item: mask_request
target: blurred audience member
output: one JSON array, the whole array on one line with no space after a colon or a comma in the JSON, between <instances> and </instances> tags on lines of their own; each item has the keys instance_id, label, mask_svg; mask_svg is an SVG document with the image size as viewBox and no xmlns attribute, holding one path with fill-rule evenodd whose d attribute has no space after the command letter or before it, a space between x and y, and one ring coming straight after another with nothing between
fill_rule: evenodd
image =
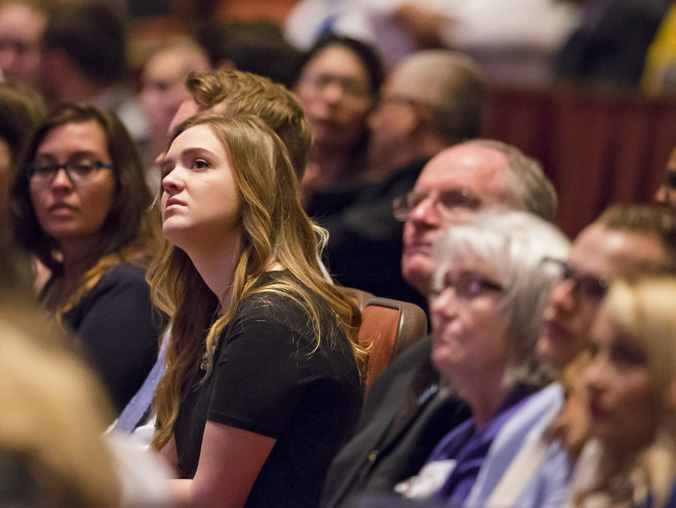
<instances>
[{"instance_id":1,"label":"blurred audience member","mask_svg":"<svg viewBox=\"0 0 676 508\"><path fill-rule=\"evenodd\" d=\"M614 205L608 209L594 222L585 228L575 239L567 263L561 267L562 281L553 288L545 315L543 330L538 343L538 353L540 360L560 372L589 346L589 330L599 302L612 278L630 275L635 272L665 270L676 273L676 220L670 212L658 208L636 205Z\"/></svg>"},{"instance_id":2,"label":"blurred audience member","mask_svg":"<svg viewBox=\"0 0 676 508\"><path fill-rule=\"evenodd\" d=\"M217 69L228 70L236 69L267 77L290 88L293 86L294 72L302 53L289 43L285 38L280 26L269 20L261 19L249 21L234 21L210 25L199 32L198 39L209 55L212 66Z\"/></svg>"},{"instance_id":3,"label":"blurred audience member","mask_svg":"<svg viewBox=\"0 0 676 508\"><path fill-rule=\"evenodd\" d=\"M9 198L11 183L14 179L18 160L33 131L46 115L46 107L44 101L40 95L31 88L0 83L0 218L6 225L9 215Z\"/></svg>"},{"instance_id":4,"label":"blurred audience member","mask_svg":"<svg viewBox=\"0 0 676 508\"><path fill-rule=\"evenodd\" d=\"M676 212L676 147L671 153L665 169L665 175L664 180L658 189L655 195L654 200L656 204L670 208Z\"/></svg>"},{"instance_id":5,"label":"blurred audience member","mask_svg":"<svg viewBox=\"0 0 676 508\"><path fill-rule=\"evenodd\" d=\"M366 121L369 114L375 106L383 79L383 72L378 58L370 47L356 40L334 36L329 36L322 39L306 54L298 75L295 88L312 128L314 141L309 163L302 184L304 191L309 197L313 191L351 183L365 170L367 163L368 138Z\"/></svg>"},{"instance_id":6,"label":"blurred audience member","mask_svg":"<svg viewBox=\"0 0 676 508\"><path fill-rule=\"evenodd\" d=\"M656 35L647 52L645 65L641 79L641 84L644 92L649 96L670 96L676 94L676 2L671 2Z\"/></svg>"},{"instance_id":7,"label":"blurred audience member","mask_svg":"<svg viewBox=\"0 0 676 508\"><path fill-rule=\"evenodd\" d=\"M542 266L557 275L558 280L548 297L537 347L540 364L559 378L559 382L551 384L522 405L503 428L502 435L486 461L484 473L477 482L469 504L473 506L513 506L521 508L538 508L542 506L563 506L567 493L559 488L555 493L552 488L569 482L577 455L587 436L587 420L586 397L580 391L580 372L586 361L591 337L590 328L599 304L612 278L642 270L657 271L668 267L676 245L676 222L663 210L642 206L616 206L608 209L596 222L589 226L574 240L568 260L548 259ZM545 491L553 494L546 503L543 497Z\"/></svg>"},{"instance_id":8,"label":"blurred audience member","mask_svg":"<svg viewBox=\"0 0 676 508\"><path fill-rule=\"evenodd\" d=\"M544 377L534 353L545 305L556 271L546 269L545 260L566 258L570 242L554 225L529 214L499 209L481 212L467 224L449 228L434 245L433 256L439 267L435 275L431 304L433 341L431 359L443 382L459 392L472 409L472 418L449 432L438 444L419 473L414 477L395 486L395 491L407 497L421 499L430 498L447 501L453 506L484 506L475 501L475 487L491 465L494 447L519 447L523 440L525 432L505 434L504 429L515 422L517 412L540 394ZM564 470L557 481L552 480L532 508L548 506L552 499L563 499L567 477ZM499 473L491 479L499 481Z\"/></svg>"},{"instance_id":9,"label":"blurred audience member","mask_svg":"<svg viewBox=\"0 0 676 508\"><path fill-rule=\"evenodd\" d=\"M40 71L41 59L40 42L48 19L47 0L3 0L0 4L0 69L6 81L12 84L21 84L37 88L40 83Z\"/></svg>"},{"instance_id":10,"label":"blurred audience member","mask_svg":"<svg viewBox=\"0 0 676 508\"><path fill-rule=\"evenodd\" d=\"M440 389L439 377L430 362L432 339L429 335L405 351L376 379L370 390L354 435L333 461L323 489L321 506L326 508L341 506L352 495L358 492L391 492L394 485L418 472L434 447L447 432L469 417L466 405L457 395ZM501 205L520 210L527 210L551 222L555 221L557 202L555 190L536 161L526 156L514 147L496 141L472 140L440 152L423 169L412 192L401 198L394 210L400 219L407 218L403 233L404 253L402 257L402 269L405 279L425 297L432 296L432 276L438 267L432 256L432 245L446 230L469 221L477 210L490 205Z\"/></svg>"},{"instance_id":11,"label":"blurred audience member","mask_svg":"<svg viewBox=\"0 0 676 508\"><path fill-rule=\"evenodd\" d=\"M523 84L541 84L551 80L553 63L556 53L574 26L576 10L574 6L557 0L474 0L470 2L459 0L303 0L298 3L287 20L286 27L290 39L300 47L308 47L314 39L325 33L334 33L354 37L368 42L376 48L388 67L393 67L402 59L420 50L445 48L461 51L477 61L485 78L491 82Z\"/></svg>"},{"instance_id":12,"label":"blurred audience member","mask_svg":"<svg viewBox=\"0 0 676 508\"><path fill-rule=\"evenodd\" d=\"M42 74L40 83L47 99L53 102L78 102L89 103L102 110L109 109L115 112L142 150L142 156L152 159L147 152L148 137L145 118L134 93L127 84L128 77L126 59L126 23L122 11L101 0L89 0L84 2L65 2L51 13L42 39L43 53Z\"/></svg>"},{"instance_id":13,"label":"blurred audience member","mask_svg":"<svg viewBox=\"0 0 676 508\"><path fill-rule=\"evenodd\" d=\"M592 438L583 451L573 488L572 507L624 506L661 507L674 505L676 489L676 436L674 432L674 420L676 384L676 320L674 316L676 301L676 279L672 277L614 282L601 307L592 330L591 360L584 373L584 379L589 395L590 433Z\"/></svg>"},{"instance_id":14,"label":"blurred audience member","mask_svg":"<svg viewBox=\"0 0 676 508\"><path fill-rule=\"evenodd\" d=\"M383 86L382 95L376 109L371 115L369 126L371 131L369 150L369 162L381 179L417 160L427 160L443 149L463 141L477 137L481 129L486 99L486 90L475 62L461 54L438 50L417 53L403 61L393 70Z\"/></svg>"},{"instance_id":15,"label":"blurred audience member","mask_svg":"<svg viewBox=\"0 0 676 508\"><path fill-rule=\"evenodd\" d=\"M113 460L100 437L106 421L111 415L106 396L98 380L73 356L60 347L64 341L59 338L51 344L45 339L51 332L37 326L30 327L14 322L3 312L0 318L0 401L3 408L0 418L0 505L6 507L29 508L114 508L120 506L120 489L115 472Z\"/></svg>"},{"instance_id":16,"label":"blurred audience member","mask_svg":"<svg viewBox=\"0 0 676 508\"><path fill-rule=\"evenodd\" d=\"M424 307L427 303L400 277L402 223L392 216L392 201L411 190L423 167L435 154L452 145L479 136L486 99L486 90L474 63L464 56L441 50L431 50L416 54L404 60L392 72L385 82L379 104L368 121L371 134L369 146L370 176L376 183L355 183L351 186L315 192L307 206L309 212L330 234L325 256L329 268L339 282L346 286L362 289L382 297L414 302Z\"/></svg>"},{"instance_id":17,"label":"blurred audience member","mask_svg":"<svg viewBox=\"0 0 676 508\"><path fill-rule=\"evenodd\" d=\"M64 104L54 109L38 128L28 144L13 188L12 201L15 234L19 245L36 256L53 273L41 295L44 306L79 335L93 364L100 373L119 411L143 382L155 359L161 323L150 302L150 289L145 280L145 267L155 245L156 226L148 211L152 198L144 179L143 169L131 138L114 114L101 112L90 106Z\"/></svg>"},{"instance_id":18,"label":"blurred audience member","mask_svg":"<svg viewBox=\"0 0 676 508\"><path fill-rule=\"evenodd\" d=\"M637 86L646 61L646 53L666 10L666 3L662 0L572 0L581 4L581 22L579 27L571 34L557 57L556 72L558 78L567 80L604 83L614 85Z\"/></svg>"},{"instance_id":19,"label":"blurred audience member","mask_svg":"<svg viewBox=\"0 0 676 508\"><path fill-rule=\"evenodd\" d=\"M192 72L204 72L210 70L210 64L207 56L203 49L196 43L188 39L182 39L170 43L153 53L147 62L143 70L140 102L145 114L150 134L150 147L154 158L166 150L167 136L171 122L181 104L191 96L185 85L186 78ZM159 190L160 184L159 168L155 165L148 172L147 177L149 185L154 192Z\"/></svg>"}]
</instances>

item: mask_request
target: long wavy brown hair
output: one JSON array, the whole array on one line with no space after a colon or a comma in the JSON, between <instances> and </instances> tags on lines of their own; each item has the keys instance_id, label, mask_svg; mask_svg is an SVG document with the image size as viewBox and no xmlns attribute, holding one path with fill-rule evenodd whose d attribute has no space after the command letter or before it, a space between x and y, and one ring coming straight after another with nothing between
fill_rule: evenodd
<instances>
[{"instance_id":1,"label":"long wavy brown hair","mask_svg":"<svg viewBox=\"0 0 676 508\"><path fill-rule=\"evenodd\" d=\"M213 368L213 352L220 333L232 318L240 301L260 292L278 292L292 298L306 309L315 332L317 348L322 341L333 341L335 336L321 336L317 297L326 302L350 340L358 365L362 368L366 353L358 344L357 334L361 319L360 311L345 291L326 280L319 266L319 253L326 240L326 232L311 222L300 203L298 182L284 145L276 134L258 118L248 115L229 116L205 114L189 119L179 126L171 141L186 130L199 125L207 125L225 148L242 203L240 218L242 235L238 260L226 295L216 295L207 286L185 252L167 242L153 261L149 273L154 304L171 316L171 339L166 358L167 370L157 389L158 430L152 444L158 451L169 441L178 414L181 396L187 380L205 354L207 359L206 380ZM271 285L257 287L270 261L280 264L293 275ZM222 306L222 314L214 323L214 317Z\"/></svg>"}]
</instances>

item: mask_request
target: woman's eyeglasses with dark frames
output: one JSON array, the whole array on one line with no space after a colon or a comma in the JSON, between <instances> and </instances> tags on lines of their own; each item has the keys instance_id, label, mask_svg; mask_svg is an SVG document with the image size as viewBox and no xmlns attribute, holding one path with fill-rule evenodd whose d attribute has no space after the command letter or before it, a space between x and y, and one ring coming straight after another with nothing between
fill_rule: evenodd
<instances>
[{"instance_id":1,"label":"woman's eyeglasses with dark frames","mask_svg":"<svg viewBox=\"0 0 676 508\"><path fill-rule=\"evenodd\" d=\"M42 156L28 167L31 182L41 185L47 185L54 181L59 171L63 169L71 182L75 184L85 182L94 176L99 170L104 169L112 170L114 165L105 163L98 159L94 155L87 153L77 153L70 156L64 164L59 164L51 157Z\"/></svg>"}]
</instances>

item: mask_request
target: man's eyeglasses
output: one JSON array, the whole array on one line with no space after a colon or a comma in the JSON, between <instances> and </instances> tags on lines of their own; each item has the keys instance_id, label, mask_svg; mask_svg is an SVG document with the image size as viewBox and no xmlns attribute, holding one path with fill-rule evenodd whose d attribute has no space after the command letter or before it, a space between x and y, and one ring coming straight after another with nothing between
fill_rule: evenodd
<instances>
[{"instance_id":1,"label":"man's eyeglasses","mask_svg":"<svg viewBox=\"0 0 676 508\"><path fill-rule=\"evenodd\" d=\"M606 294L611 282L609 278L590 275L582 274L566 262L558 259L550 258L546 258L542 261L558 270L559 283L570 280L573 284L573 293L580 297L595 304L600 302Z\"/></svg>"},{"instance_id":2,"label":"man's eyeglasses","mask_svg":"<svg viewBox=\"0 0 676 508\"><path fill-rule=\"evenodd\" d=\"M43 185L49 184L54 181L58 172L62 169L66 172L68 179L74 184L86 182L90 179L101 169L105 169L112 170L114 165L105 163L98 159L92 154L86 153L77 153L70 156L65 164L59 164L51 157L45 156L41 156L32 164L28 168L31 181L36 184Z\"/></svg>"},{"instance_id":3,"label":"man's eyeglasses","mask_svg":"<svg viewBox=\"0 0 676 508\"><path fill-rule=\"evenodd\" d=\"M501 292L505 289L502 286L487 279L475 272L469 271L461 271L456 273L447 272L442 281L440 291L434 293L432 298L438 296L440 292L448 288L453 288L457 297L463 300L472 300L484 294L488 291Z\"/></svg>"},{"instance_id":4,"label":"man's eyeglasses","mask_svg":"<svg viewBox=\"0 0 676 508\"><path fill-rule=\"evenodd\" d=\"M433 199L435 209L439 215L443 217L450 216L459 209L474 210L478 209L482 203L469 189L465 188L456 189L432 193L413 191L407 194L397 197L393 202L393 214L396 219L402 222L407 220L412 210L422 202L429 198Z\"/></svg>"}]
</instances>

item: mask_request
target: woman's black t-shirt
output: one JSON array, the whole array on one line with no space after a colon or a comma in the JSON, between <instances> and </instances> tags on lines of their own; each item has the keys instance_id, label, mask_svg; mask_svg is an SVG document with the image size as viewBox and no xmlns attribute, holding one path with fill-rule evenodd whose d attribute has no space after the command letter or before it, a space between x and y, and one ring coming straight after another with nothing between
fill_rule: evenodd
<instances>
[{"instance_id":1,"label":"woman's black t-shirt","mask_svg":"<svg viewBox=\"0 0 676 508\"><path fill-rule=\"evenodd\" d=\"M349 436L360 410L362 393L358 370L347 338L333 314L325 303L319 303L322 336L319 348L315 352L316 340L309 316L302 306L287 295L265 291L243 300L221 335L214 354L214 371L204 383L199 383L203 370L185 394L174 429L179 469L183 478L193 478L198 464L204 431L207 420L271 437L277 440L254 484L247 501L246 507L267 507L316 506L326 471L332 458ZM266 273L260 285L266 285L291 275L286 271Z\"/></svg>"}]
</instances>

